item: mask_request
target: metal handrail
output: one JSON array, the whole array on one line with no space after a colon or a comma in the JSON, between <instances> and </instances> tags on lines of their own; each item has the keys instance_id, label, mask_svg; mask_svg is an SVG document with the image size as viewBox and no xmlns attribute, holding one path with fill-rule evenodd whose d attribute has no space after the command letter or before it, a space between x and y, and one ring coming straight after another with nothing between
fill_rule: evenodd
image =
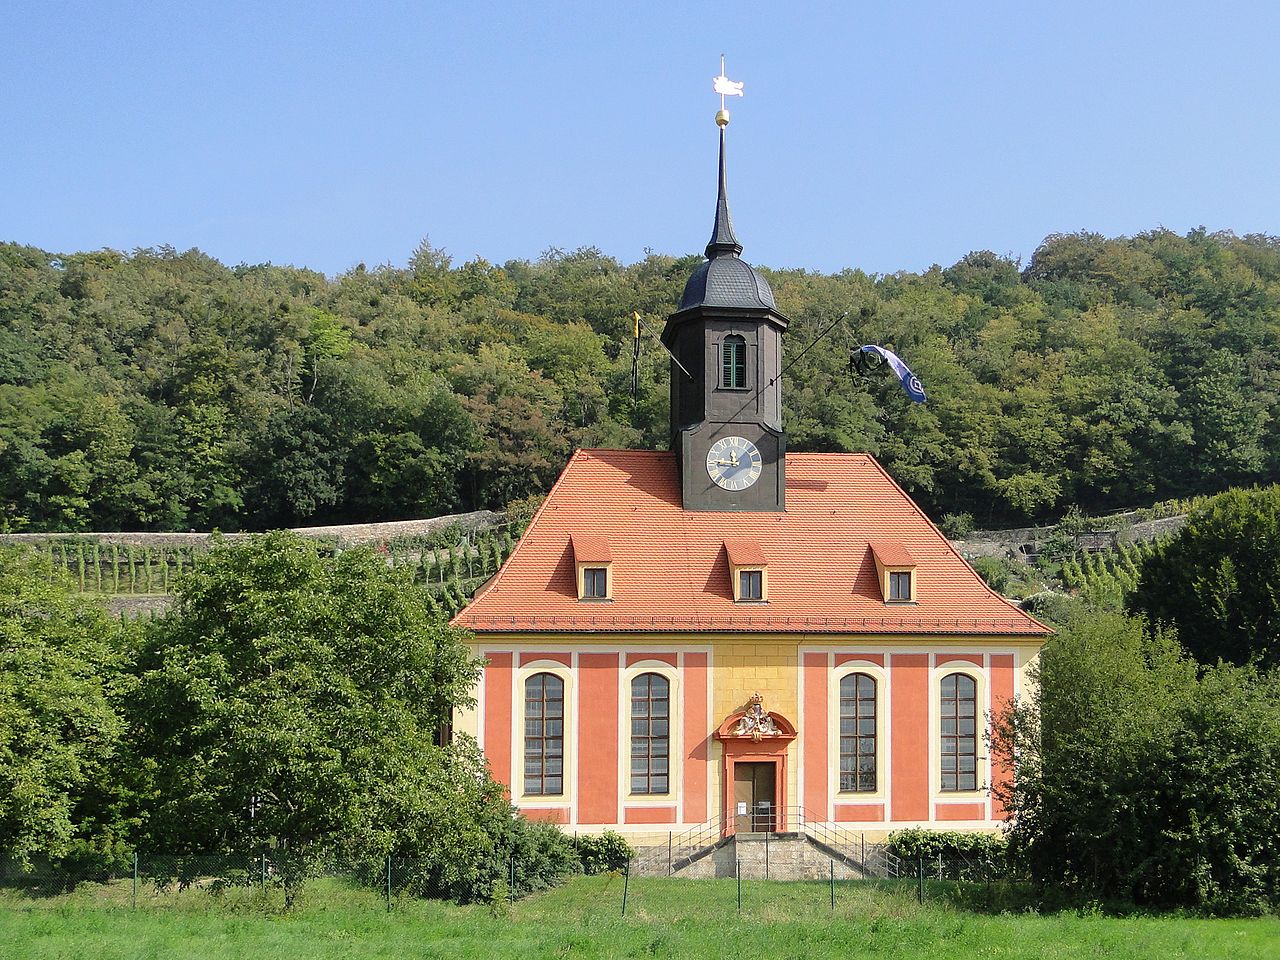
<instances>
[{"instance_id":1,"label":"metal handrail","mask_svg":"<svg viewBox=\"0 0 1280 960\"><path fill-rule=\"evenodd\" d=\"M665 853L660 846L652 849L645 855L637 859L637 871L642 872L645 868L659 864L666 858L668 867L672 867L678 850L682 859L685 855L684 850L692 848L696 851L716 844L724 837L723 817L718 815L705 822L678 834L669 832L667 846Z\"/></svg>"},{"instance_id":2,"label":"metal handrail","mask_svg":"<svg viewBox=\"0 0 1280 960\"><path fill-rule=\"evenodd\" d=\"M790 805L783 807L770 807L771 829L762 832L769 834L784 832L801 833L833 850L866 876L897 877L904 875L902 862L885 843L866 844L865 833L854 831L841 824L815 817L810 810L802 805ZM725 817L718 815L680 834L669 833L666 851L660 846L651 849L637 859L638 871L660 865L665 858L669 872L673 872L678 861L683 861L702 850L709 849L731 835L725 832ZM749 816L760 816L754 810Z\"/></svg>"}]
</instances>

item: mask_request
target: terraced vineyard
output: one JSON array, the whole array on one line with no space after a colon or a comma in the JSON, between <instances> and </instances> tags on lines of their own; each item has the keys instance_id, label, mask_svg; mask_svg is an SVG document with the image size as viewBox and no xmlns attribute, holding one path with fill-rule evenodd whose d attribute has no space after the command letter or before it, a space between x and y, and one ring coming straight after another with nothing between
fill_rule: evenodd
<instances>
[{"instance_id":1,"label":"terraced vineyard","mask_svg":"<svg viewBox=\"0 0 1280 960\"><path fill-rule=\"evenodd\" d=\"M1137 587L1142 562L1159 548L1154 540L1153 541L1122 542L1112 549L1088 553L1063 561L1060 578L1069 590L1077 592L1081 598L1096 606L1108 609L1117 609L1121 607L1127 594Z\"/></svg>"},{"instance_id":2,"label":"terraced vineyard","mask_svg":"<svg viewBox=\"0 0 1280 960\"><path fill-rule=\"evenodd\" d=\"M179 578L193 567L198 557L210 550L212 542L208 537L190 544L129 544L102 542L91 536L53 536L30 547L49 559L50 571L65 571L79 591L113 597L166 598ZM445 616L452 616L465 605L478 587L494 574L513 550L520 531L508 523L491 529L470 533L454 530L428 536L400 536L368 544L394 568L407 569L412 580L427 587L431 601ZM336 540L330 539L331 550L344 549Z\"/></svg>"}]
</instances>

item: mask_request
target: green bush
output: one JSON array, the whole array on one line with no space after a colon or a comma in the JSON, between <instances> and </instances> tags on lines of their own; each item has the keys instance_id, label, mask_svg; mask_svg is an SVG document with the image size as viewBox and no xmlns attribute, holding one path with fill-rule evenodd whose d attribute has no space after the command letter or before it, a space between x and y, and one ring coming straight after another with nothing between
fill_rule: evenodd
<instances>
[{"instance_id":1,"label":"green bush","mask_svg":"<svg viewBox=\"0 0 1280 960\"><path fill-rule=\"evenodd\" d=\"M552 886L581 871L579 856L572 840L553 824L532 822L519 816L515 821L514 842L511 849L515 882L513 892L517 898Z\"/></svg>"},{"instance_id":2,"label":"green bush","mask_svg":"<svg viewBox=\"0 0 1280 960\"><path fill-rule=\"evenodd\" d=\"M635 852L622 836L613 831L607 830L600 835L586 834L576 837L574 842L584 873L590 875L613 871L624 871Z\"/></svg>"},{"instance_id":3,"label":"green bush","mask_svg":"<svg viewBox=\"0 0 1280 960\"><path fill-rule=\"evenodd\" d=\"M993 751L1010 763L1016 756L1018 775L1010 789L997 788L997 796L1014 815L1009 836L1011 852L1038 881L1080 897L1163 907L1189 907L1216 914L1252 914L1280 907L1280 675L1224 665L1201 670L1168 633L1147 634L1141 620L1078 609L1046 644L1031 677L1041 691L1039 704L1021 703L995 721Z\"/></svg>"},{"instance_id":4,"label":"green bush","mask_svg":"<svg viewBox=\"0 0 1280 960\"><path fill-rule=\"evenodd\" d=\"M971 565L993 591L1003 593L1012 581L1013 573L1007 560L998 557L982 556L975 559Z\"/></svg>"},{"instance_id":5,"label":"green bush","mask_svg":"<svg viewBox=\"0 0 1280 960\"><path fill-rule=\"evenodd\" d=\"M920 860L961 859L976 863L982 863L1003 868L1007 862L1008 844L1004 836L998 834L932 830L920 828L912 828L892 832L889 837L890 851L902 859L912 862Z\"/></svg>"},{"instance_id":6,"label":"green bush","mask_svg":"<svg viewBox=\"0 0 1280 960\"><path fill-rule=\"evenodd\" d=\"M971 513L948 513L943 516L939 524L940 529L949 540L962 540L968 537L975 529L975 520Z\"/></svg>"}]
</instances>

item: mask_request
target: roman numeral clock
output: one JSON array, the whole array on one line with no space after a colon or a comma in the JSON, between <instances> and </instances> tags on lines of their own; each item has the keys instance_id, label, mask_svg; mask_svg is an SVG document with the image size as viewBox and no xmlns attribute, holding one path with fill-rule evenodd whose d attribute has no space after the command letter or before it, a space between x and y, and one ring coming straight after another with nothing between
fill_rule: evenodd
<instances>
[{"instance_id":1,"label":"roman numeral clock","mask_svg":"<svg viewBox=\"0 0 1280 960\"><path fill-rule=\"evenodd\" d=\"M725 490L740 491L752 486L762 474L762 459L759 449L750 441L742 437L728 436L715 441L708 450L706 461L707 474L714 483Z\"/></svg>"}]
</instances>

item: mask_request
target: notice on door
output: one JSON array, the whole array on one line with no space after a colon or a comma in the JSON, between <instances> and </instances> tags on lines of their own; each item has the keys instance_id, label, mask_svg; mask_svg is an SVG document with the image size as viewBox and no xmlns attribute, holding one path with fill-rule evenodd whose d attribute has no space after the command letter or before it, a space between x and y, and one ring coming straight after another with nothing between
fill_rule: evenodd
<instances>
[{"instance_id":1,"label":"notice on door","mask_svg":"<svg viewBox=\"0 0 1280 960\"><path fill-rule=\"evenodd\" d=\"M737 802L737 815L746 815L748 812L748 803L744 801Z\"/></svg>"}]
</instances>

